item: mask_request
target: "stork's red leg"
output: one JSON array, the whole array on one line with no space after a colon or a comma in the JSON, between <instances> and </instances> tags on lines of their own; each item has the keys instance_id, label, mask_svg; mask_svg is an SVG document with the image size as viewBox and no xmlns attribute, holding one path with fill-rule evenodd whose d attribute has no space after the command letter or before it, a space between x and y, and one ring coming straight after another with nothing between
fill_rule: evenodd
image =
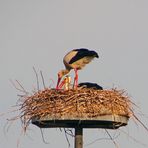
<instances>
[{"instance_id":1,"label":"stork's red leg","mask_svg":"<svg viewBox=\"0 0 148 148\"><path fill-rule=\"evenodd\" d=\"M78 84L78 70L76 69L74 69L75 73L74 84L74 88L77 88Z\"/></svg>"}]
</instances>

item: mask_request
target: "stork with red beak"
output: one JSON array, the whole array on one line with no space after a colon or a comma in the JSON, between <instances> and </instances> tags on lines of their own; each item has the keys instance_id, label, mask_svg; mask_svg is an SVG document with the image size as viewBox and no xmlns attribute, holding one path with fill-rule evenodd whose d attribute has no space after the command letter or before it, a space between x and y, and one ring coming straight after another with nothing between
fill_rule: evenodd
<instances>
[{"instance_id":1,"label":"stork with red beak","mask_svg":"<svg viewBox=\"0 0 148 148\"><path fill-rule=\"evenodd\" d=\"M62 70L59 72L58 73L58 79L56 89L59 89L59 85L62 78L64 76L69 73L73 68L75 72L74 84L74 87L77 87L78 85L78 70L82 69L86 64L90 63L92 59L97 58L99 57L97 53L95 51L86 49L84 48L80 48L82 49L75 49L69 52L64 56L63 61L64 64L66 69Z\"/></svg>"}]
</instances>

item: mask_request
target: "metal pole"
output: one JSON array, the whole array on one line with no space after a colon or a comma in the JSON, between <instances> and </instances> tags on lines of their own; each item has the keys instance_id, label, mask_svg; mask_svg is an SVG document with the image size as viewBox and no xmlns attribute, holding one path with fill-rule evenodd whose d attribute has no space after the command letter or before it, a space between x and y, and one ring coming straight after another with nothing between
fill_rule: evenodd
<instances>
[{"instance_id":1,"label":"metal pole","mask_svg":"<svg viewBox=\"0 0 148 148\"><path fill-rule=\"evenodd\" d=\"M83 146L83 128L79 127L75 127L75 148L82 148Z\"/></svg>"}]
</instances>

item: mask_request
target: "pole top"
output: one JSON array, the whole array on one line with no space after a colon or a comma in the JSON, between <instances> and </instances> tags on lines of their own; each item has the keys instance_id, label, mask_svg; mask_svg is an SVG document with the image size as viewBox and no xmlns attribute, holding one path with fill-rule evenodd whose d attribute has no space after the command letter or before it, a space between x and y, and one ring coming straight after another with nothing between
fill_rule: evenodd
<instances>
[{"instance_id":1,"label":"pole top","mask_svg":"<svg viewBox=\"0 0 148 148\"><path fill-rule=\"evenodd\" d=\"M67 128L74 128L78 127L85 128L99 128L112 129L116 129L122 126L128 125L127 124L129 118L125 116L115 115L103 115L93 118L61 118L57 118L57 119L46 116L46 117L40 119L34 118L32 120L32 124L33 124L41 128L56 128L60 127Z\"/></svg>"}]
</instances>

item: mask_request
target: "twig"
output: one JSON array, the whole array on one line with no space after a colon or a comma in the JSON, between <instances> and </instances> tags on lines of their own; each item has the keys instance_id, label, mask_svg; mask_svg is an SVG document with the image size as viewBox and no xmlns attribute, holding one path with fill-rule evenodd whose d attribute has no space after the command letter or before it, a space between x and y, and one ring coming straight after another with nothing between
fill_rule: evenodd
<instances>
[{"instance_id":1,"label":"twig","mask_svg":"<svg viewBox=\"0 0 148 148\"><path fill-rule=\"evenodd\" d=\"M37 72L35 68L33 67L34 72L35 72L37 83L37 89L39 92L39 80Z\"/></svg>"},{"instance_id":2,"label":"twig","mask_svg":"<svg viewBox=\"0 0 148 148\"><path fill-rule=\"evenodd\" d=\"M68 148L70 148L70 142L67 135L66 130L64 127L64 131L66 139L68 143Z\"/></svg>"},{"instance_id":3,"label":"twig","mask_svg":"<svg viewBox=\"0 0 148 148\"><path fill-rule=\"evenodd\" d=\"M14 82L10 79L11 80L9 80L16 90L20 91L21 93L22 91L22 90L16 86Z\"/></svg>"},{"instance_id":4,"label":"twig","mask_svg":"<svg viewBox=\"0 0 148 148\"><path fill-rule=\"evenodd\" d=\"M119 148L118 144L117 144L110 134L106 128L105 130L106 132L112 141L116 148Z\"/></svg>"},{"instance_id":5,"label":"twig","mask_svg":"<svg viewBox=\"0 0 148 148\"><path fill-rule=\"evenodd\" d=\"M138 117L134 114L133 113L133 117L144 127L147 132L148 132L148 126L147 128L145 124L144 126L144 123L138 119Z\"/></svg>"},{"instance_id":6,"label":"twig","mask_svg":"<svg viewBox=\"0 0 148 148\"><path fill-rule=\"evenodd\" d=\"M110 140L110 138L98 138L93 141L87 144L85 144L86 147L91 145L98 141L103 140ZM121 134L116 135L113 139L119 138L117 137Z\"/></svg>"},{"instance_id":7,"label":"twig","mask_svg":"<svg viewBox=\"0 0 148 148\"><path fill-rule=\"evenodd\" d=\"M135 142L145 147L148 147L148 145L141 142L132 136L128 134L128 133L121 129L118 129L122 132Z\"/></svg>"},{"instance_id":8,"label":"twig","mask_svg":"<svg viewBox=\"0 0 148 148\"><path fill-rule=\"evenodd\" d=\"M43 131L40 127L40 130L43 142L46 144L51 144L48 142L46 142L44 136Z\"/></svg>"},{"instance_id":9,"label":"twig","mask_svg":"<svg viewBox=\"0 0 148 148\"><path fill-rule=\"evenodd\" d=\"M18 80L15 80L19 86L21 88L18 88L14 82L10 79L11 80L9 80L16 90L17 90L26 94L27 96L29 93L29 91L28 93L20 83Z\"/></svg>"},{"instance_id":10,"label":"twig","mask_svg":"<svg viewBox=\"0 0 148 148\"><path fill-rule=\"evenodd\" d=\"M40 74L41 76L44 89L46 88L44 79L42 71L40 71Z\"/></svg>"},{"instance_id":11,"label":"twig","mask_svg":"<svg viewBox=\"0 0 148 148\"><path fill-rule=\"evenodd\" d=\"M0 116L3 116L7 114L11 114L10 113L18 111L20 109L13 109L15 110L10 110L4 113L1 113Z\"/></svg>"},{"instance_id":12,"label":"twig","mask_svg":"<svg viewBox=\"0 0 148 148\"><path fill-rule=\"evenodd\" d=\"M20 134L20 136L17 140L17 148L19 148L20 143L21 139L22 135L23 137L24 132L23 128Z\"/></svg>"},{"instance_id":13,"label":"twig","mask_svg":"<svg viewBox=\"0 0 148 148\"><path fill-rule=\"evenodd\" d=\"M65 130L66 134L68 134L70 136L74 137L74 135L72 131L72 129L66 128ZM69 132L70 132L70 133L69 134Z\"/></svg>"},{"instance_id":14,"label":"twig","mask_svg":"<svg viewBox=\"0 0 148 148\"><path fill-rule=\"evenodd\" d=\"M3 130L5 135L6 135L6 131L7 133L9 129L12 124L11 122L11 125L7 119L6 125L5 123ZM13 122L14 122L14 121L13 120Z\"/></svg>"},{"instance_id":15,"label":"twig","mask_svg":"<svg viewBox=\"0 0 148 148\"><path fill-rule=\"evenodd\" d=\"M16 81L18 84L27 95L28 93L21 84L17 79Z\"/></svg>"}]
</instances>

